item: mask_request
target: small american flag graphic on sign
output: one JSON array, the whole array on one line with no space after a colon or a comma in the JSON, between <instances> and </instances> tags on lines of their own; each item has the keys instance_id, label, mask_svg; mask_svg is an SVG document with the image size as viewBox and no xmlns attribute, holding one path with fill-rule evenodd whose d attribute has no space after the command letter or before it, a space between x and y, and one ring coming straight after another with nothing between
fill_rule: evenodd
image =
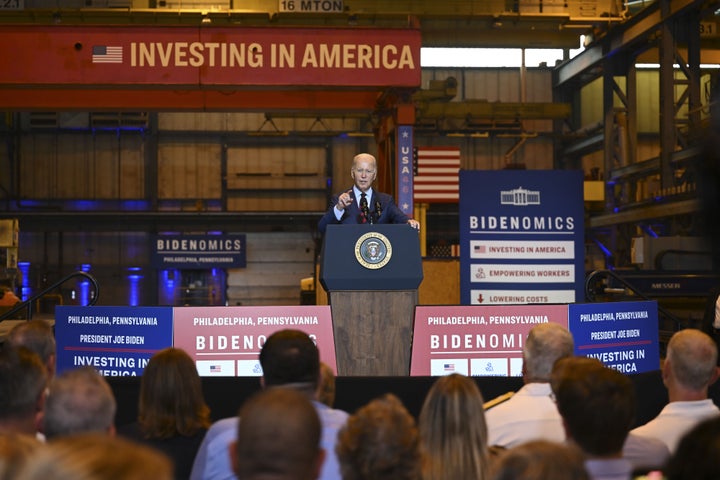
<instances>
[{"instance_id":1,"label":"small american flag graphic on sign","mask_svg":"<svg viewBox=\"0 0 720 480\"><path fill-rule=\"evenodd\" d=\"M210 368L210 372L215 373L219 373L222 371L222 367L219 365L211 365Z\"/></svg>"},{"instance_id":2,"label":"small american flag graphic on sign","mask_svg":"<svg viewBox=\"0 0 720 480\"><path fill-rule=\"evenodd\" d=\"M116 63L121 64L123 61L123 47L119 46L93 46L92 53L92 63Z\"/></svg>"}]
</instances>

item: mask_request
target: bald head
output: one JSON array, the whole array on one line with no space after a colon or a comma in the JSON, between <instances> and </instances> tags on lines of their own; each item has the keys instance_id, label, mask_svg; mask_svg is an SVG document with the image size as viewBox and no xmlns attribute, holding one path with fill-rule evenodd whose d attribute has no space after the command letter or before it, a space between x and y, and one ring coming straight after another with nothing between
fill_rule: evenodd
<instances>
[{"instance_id":1,"label":"bald head","mask_svg":"<svg viewBox=\"0 0 720 480\"><path fill-rule=\"evenodd\" d=\"M686 329L675 333L668 344L667 350L665 374L670 376L670 380L689 390L698 391L705 391L708 387L717 377L717 362L718 352L716 344L710 336L697 329Z\"/></svg>"},{"instance_id":2,"label":"bald head","mask_svg":"<svg viewBox=\"0 0 720 480\"><path fill-rule=\"evenodd\" d=\"M275 387L261 391L246 402L240 411L237 440L231 453L235 472L239 478L247 479L314 480L319 474L324 454L320 446L321 426L316 410L307 396L295 390L281 387Z\"/></svg>"}]
</instances>

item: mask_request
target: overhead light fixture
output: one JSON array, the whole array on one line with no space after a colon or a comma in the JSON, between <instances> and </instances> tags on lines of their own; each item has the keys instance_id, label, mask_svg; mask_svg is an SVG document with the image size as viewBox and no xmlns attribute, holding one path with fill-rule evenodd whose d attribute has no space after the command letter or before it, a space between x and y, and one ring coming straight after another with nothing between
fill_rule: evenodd
<instances>
[{"instance_id":1,"label":"overhead light fixture","mask_svg":"<svg viewBox=\"0 0 720 480\"><path fill-rule=\"evenodd\" d=\"M470 133L456 132L445 133L445 137L454 137L477 138L489 138L489 132L474 132Z\"/></svg>"},{"instance_id":2,"label":"overhead light fixture","mask_svg":"<svg viewBox=\"0 0 720 480\"><path fill-rule=\"evenodd\" d=\"M257 131L253 132L247 132L248 137L249 136L264 137L275 137L288 136L290 132L284 131Z\"/></svg>"}]
</instances>

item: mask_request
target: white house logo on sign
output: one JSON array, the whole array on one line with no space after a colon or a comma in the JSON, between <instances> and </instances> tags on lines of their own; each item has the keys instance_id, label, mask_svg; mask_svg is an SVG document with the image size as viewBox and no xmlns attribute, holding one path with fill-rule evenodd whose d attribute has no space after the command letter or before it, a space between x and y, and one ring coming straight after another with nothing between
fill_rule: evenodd
<instances>
[{"instance_id":1,"label":"white house logo on sign","mask_svg":"<svg viewBox=\"0 0 720 480\"><path fill-rule=\"evenodd\" d=\"M515 189L507 191L501 191L500 194L501 199L500 201L501 205L527 206L528 205L540 205L540 191L531 191L520 187Z\"/></svg>"}]
</instances>

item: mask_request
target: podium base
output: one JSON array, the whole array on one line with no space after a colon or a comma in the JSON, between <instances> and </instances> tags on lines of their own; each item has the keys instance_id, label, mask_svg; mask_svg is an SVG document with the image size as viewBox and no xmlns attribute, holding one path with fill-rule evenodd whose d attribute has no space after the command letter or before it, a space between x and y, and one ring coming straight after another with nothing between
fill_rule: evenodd
<instances>
[{"instance_id":1,"label":"podium base","mask_svg":"<svg viewBox=\"0 0 720 480\"><path fill-rule=\"evenodd\" d=\"M344 376L408 376L410 371L411 347L413 327L414 310L418 300L417 290L387 291L332 291L328 293L332 313L338 374Z\"/></svg>"}]
</instances>

